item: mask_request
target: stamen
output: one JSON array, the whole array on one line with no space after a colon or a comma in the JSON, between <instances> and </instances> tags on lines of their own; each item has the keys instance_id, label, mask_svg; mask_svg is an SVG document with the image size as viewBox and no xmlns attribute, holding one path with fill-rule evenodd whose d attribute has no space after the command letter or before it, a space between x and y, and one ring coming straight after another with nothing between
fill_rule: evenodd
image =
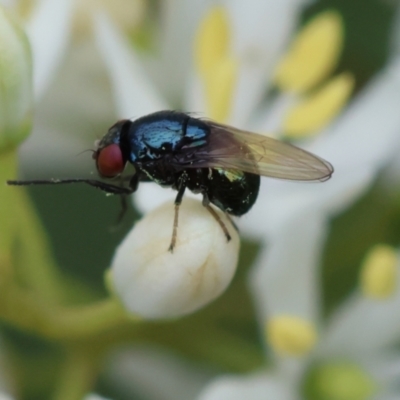
<instances>
[{"instance_id":1,"label":"stamen","mask_svg":"<svg viewBox=\"0 0 400 400\"><path fill-rule=\"evenodd\" d=\"M352 92L354 85L354 77L349 73L344 73L332 79L320 89L307 97L289 111L284 121L283 130L288 137L296 138L307 137L311 136L326 126L340 113L347 102Z\"/></svg>"},{"instance_id":2,"label":"stamen","mask_svg":"<svg viewBox=\"0 0 400 400\"><path fill-rule=\"evenodd\" d=\"M328 11L318 15L309 22L299 33L292 44L288 52L277 67L275 78L275 83L282 91L303 92L311 89L328 77L332 72L336 66L340 55L342 51L344 32L342 20L339 14L333 11Z\"/></svg>"},{"instance_id":3,"label":"stamen","mask_svg":"<svg viewBox=\"0 0 400 400\"><path fill-rule=\"evenodd\" d=\"M206 100L208 111L208 115L213 119L219 122L223 122L228 119L231 109L233 96L239 68L238 62L232 58L226 57L215 64L213 68L208 73L204 75L204 80Z\"/></svg>"},{"instance_id":4,"label":"stamen","mask_svg":"<svg viewBox=\"0 0 400 400\"><path fill-rule=\"evenodd\" d=\"M314 346L317 340L317 333L316 329L311 322L305 320L299 317L291 315L277 315L268 320L265 327L265 333L268 342L276 352L282 355L293 356L301 356L307 354Z\"/></svg>"},{"instance_id":5,"label":"stamen","mask_svg":"<svg viewBox=\"0 0 400 400\"><path fill-rule=\"evenodd\" d=\"M222 6L214 6L210 10L201 22L197 32L194 45L195 55L195 61L198 71L203 74L206 73L217 64L219 60L227 56L229 51L231 34L228 20L228 16L225 10Z\"/></svg>"},{"instance_id":6,"label":"stamen","mask_svg":"<svg viewBox=\"0 0 400 400\"><path fill-rule=\"evenodd\" d=\"M221 6L214 6L208 13L201 22L197 32L194 46L195 54L195 63L204 85L205 100L207 108L207 114L212 118L220 122L224 122L228 118L231 107L234 89L237 79L239 63L233 56L230 51L231 43L231 31L226 10Z\"/></svg>"},{"instance_id":7,"label":"stamen","mask_svg":"<svg viewBox=\"0 0 400 400\"><path fill-rule=\"evenodd\" d=\"M377 245L370 250L363 264L360 276L360 282L362 291L365 296L375 299L385 299L393 295L397 288L398 264L397 252L391 246L385 245Z\"/></svg>"}]
</instances>

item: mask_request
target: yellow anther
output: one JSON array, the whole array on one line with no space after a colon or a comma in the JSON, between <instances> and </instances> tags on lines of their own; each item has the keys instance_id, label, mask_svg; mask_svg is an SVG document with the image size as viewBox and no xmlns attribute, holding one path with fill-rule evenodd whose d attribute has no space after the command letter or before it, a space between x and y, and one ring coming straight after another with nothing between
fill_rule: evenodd
<instances>
[{"instance_id":1,"label":"yellow anther","mask_svg":"<svg viewBox=\"0 0 400 400\"><path fill-rule=\"evenodd\" d=\"M204 86L205 99L208 116L218 121L224 122L230 114L233 95L238 73L238 63L231 54L230 49L230 39L231 35L228 17L226 10L221 6L216 6L211 9L200 23L195 40L195 63L203 82Z\"/></svg>"},{"instance_id":2,"label":"yellow anther","mask_svg":"<svg viewBox=\"0 0 400 400\"><path fill-rule=\"evenodd\" d=\"M286 91L304 92L312 88L328 77L332 72L336 66L342 50L343 40L343 27L342 20L339 14L333 11L328 11L318 15L309 22L299 33L290 47L289 51L278 66L275 77L275 83L281 90Z\"/></svg>"},{"instance_id":3,"label":"yellow anther","mask_svg":"<svg viewBox=\"0 0 400 400\"><path fill-rule=\"evenodd\" d=\"M327 83L321 88L307 97L289 111L284 121L283 132L289 137L298 138L311 136L329 124L341 111L347 102L352 92L354 85L354 80L352 75L348 73L343 73Z\"/></svg>"},{"instance_id":4,"label":"yellow anther","mask_svg":"<svg viewBox=\"0 0 400 400\"><path fill-rule=\"evenodd\" d=\"M279 315L272 318L266 323L265 332L268 342L274 350L282 355L297 356L301 356L307 354L314 346L317 340L317 332L313 324L299 317L288 315Z\"/></svg>"},{"instance_id":5,"label":"yellow anther","mask_svg":"<svg viewBox=\"0 0 400 400\"><path fill-rule=\"evenodd\" d=\"M201 74L207 73L224 58L228 55L230 44L230 30L228 16L225 9L221 6L214 6L210 10L201 22L195 38L194 49L195 64Z\"/></svg>"},{"instance_id":6,"label":"yellow anther","mask_svg":"<svg viewBox=\"0 0 400 400\"><path fill-rule=\"evenodd\" d=\"M396 250L387 245L377 245L371 249L366 258L362 267L360 278L361 288L364 295L376 299L385 299L391 296L395 292L398 272L398 260Z\"/></svg>"},{"instance_id":7,"label":"yellow anther","mask_svg":"<svg viewBox=\"0 0 400 400\"><path fill-rule=\"evenodd\" d=\"M214 66L204 77L207 112L210 117L216 121L223 122L228 118L231 108L232 100L238 73L238 62L231 58L227 57Z\"/></svg>"}]
</instances>

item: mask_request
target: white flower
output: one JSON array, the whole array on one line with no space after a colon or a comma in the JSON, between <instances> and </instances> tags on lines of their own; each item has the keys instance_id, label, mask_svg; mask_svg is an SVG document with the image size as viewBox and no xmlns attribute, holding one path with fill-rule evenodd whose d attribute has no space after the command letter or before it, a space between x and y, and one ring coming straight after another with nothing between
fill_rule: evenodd
<instances>
[{"instance_id":1,"label":"white flower","mask_svg":"<svg viewBox=\"0 0 400 400\"><path fill-rule=\"evenodd\" d=\"M1 393L0 394L0 400L13 400L13 397L7 394Z\"/></svg>"},{"instance_id":2,"label":"white flower","mask_svg":"<svg viewBox=\"0 0 400 400\"><path fill-rule=\"evenodd\" d=\"M180 3L166 2L165 20L161 25L166 27L167 31L163 33L162 52L151 64L137 55L105 14L99 14L96 20L96 34L98 46L109 69L114 92L118 115L125 118L143 115L160 109L175 108L178 100L179 108L216 118L243 127L244 123L249 123L258 104L267 87L263 84L272 75L277 56L282 52L290 33L295 25L297 13L304 2L299 1L271 2L248 4L237 2L223 2L224 7L200 1L187 7ZM148 211L173 195L153 185L143 185L135 196L135 204L143 211ZM226 89L218 91L219 86L208 80L207 72L202 72L203 62L208 63L227 79L220 84ZM207 47L203 54L202 48L209 44L213 47L212 41L208 43L208 36L213 36L221 54L207 54ZM193 52L191 49L196 32L200 42ZM216 92L204 93L203 80L205 86L216 88ZM204 33L198 26L203 18L207 26ZM192 67L191 59L195 53L196 71ZM159 84L160 77L169 77ZM215 75L214 71L210 71L211 81ZM228 109L231 118L223 110ZM227 41L233 41L229 47ZM230 94L233 90L232 102Z\"/></svg>"},{"instance_id":3,"label":"white flower","mask_svg":"<svg viewBox=\"0 0 400 400\"><path fill-rule=\"evenodd\" d=\"M340 212L351 204L367 189L377 174L390 160L395 154L399 141L398 130L400 126L400 116L397 112L397 105L400 100L398 88L400 87L400 59L396 59L374 79L364 89L351 103L335 124L325 130L308 149L330 161L335 169L332 179L322 185L299 184L295 183L290 184L280 181L271 181L261 186L260 199L253 209L243 220L243 225L247 232L261 236L266 236L301 213L311 210L321 210L329 215Z\"/></svg>"},{"instance_id":4,"label":"white flower","mask_svg":"<svg viewBox=\"0 0 400 400\"><path fill-rule=\"evenodd\" d=\"M111 400L100 396L96 394L91 394L87 395L84 399L85 400Z\"/></svg>"},{"instance_id":5,"label":"white flower","mask_svg":"<svg viewBox=\"0 0 400 400\"><path fill-rule=\"evenodd\" d=\"M103 133L102 129L114 119L111 100L101 61L94 48L94 43L91 37L91 14L95 9L105 7L116 20L120 27L132 29L141 17L145 3L141 0L93 1L80 2L73 0L38 0L30 3L29 11L19 2L4 2L14 11L25 10L23 17L28 37L32 47L35 113L35 119L31 135L21 148L21 156L22 172L33 179L42 174L43 177L58 177L63 174L83 176L86 171L88 176L94 169L94 165L90 157L75 157L84 149L90 148L95 140Z\"/></svg>"},{"instance_id":6,"label":"white flower","mask_svg":"<svg viewBox=\"0 0 400 400\"><path fill-rule=\"evenodd\" d=\"M293 400L297 398L292 388L285 380L275 376L260 373L247 377L229 377L231 376L222 377L212 383L204 389L198 398L198 400L220 400L224 399L237 400L249 399L247 400L257 399L274 400L272 399L287 400Z\"/></svg>"},{"instance_id":7,"label":"white flower","mask_svg":"<svg viewBox=\"0 0 400 400\"><path fill-rule=\"evenodd\" d=\"M194 399L197 394L211 377L211 373L202 366L183 359L167 349L156 346L152 346L143 344L125 345L113 351L106 363L106 372L110 382L129 398L158 399L168 400L185 399Z\"/></svg>"},{"instance_id":8,"label":"white flower","mask_svg":"<svg viewBox=\"0 0 400 400\"><path fill-rule=\"evenodd\" d=\"M207 209L198 201L191 199L185 199L179 208L179 221L176 244L172 253L168 249L171 242L172 229L174 222L174 204L169 202L147 214L142 220L137 223L116 251L111 268L111 284L114 292L130 312L149 319L178 317L192 312L209 303L221 294L229 284L234 274L238 260L239 240L237 232L223 214L218 210L218 214L228 229L232 239L228 241L221 227Z\"/></svg>"},{"instance_id":9,"label":"white flower","mask_svg":"<svg viewBox=\"0 0 400 400\"><path fill-rule=\"evenodd\" d=\"M258 201L251 211L239 221L246 234L268 242L268 247L263 248L251 276L251 284L261 325L269 321L273 332L288 333L289 348L301 354L311 350L316 345L321 324L318 277L321 253L328 230L327 222L330 217L346 208L365 192L380 170L394 154L399 143L400 117L398 106L400 102L400 60L395 60L369 83L334 123L329 124L348 98L354 82L348 73L342 74L324 84L335 64L332 54L324 51L331 48L336 55L340 52L342 35L340 19L335 13L326 13L309 25L280 67L280 75L274 77L274 71L294 24L300 2L267 2L262 7L236 2L219 2L215 8L200 2L195 17L188 15L188 26L183 26L179 6L176 10L170 5L166 26L180 31L180 56L165 45L165 54L170 56L169 63L177 64L176 60L183 60L168 82L159 83L161 74L155 77L155 71L168 70L165 56L157 59L158 68L150 68L132 49L104 15L97 17L96 32L99 46L108 65L120 116L145 114L178 102L181 108L201 112L242 128L264 132L272 130L293 137L305 136L306 131L314 133L303 146L331 162L336 170L332 179L322 184L306 184L272 181L263 181ZM296 398L303 373L308 369L311 358L303 356L300 361L288 360L276 352L276 373L247 378L223 380L215 390L223 395L214 397L214 390L208 389L201 399L225 398L240 387L237 398L251 397L251 393L266 393L271 386L272 398ZM153 184L141 186L135 197L136 203L143 212L150 210L170 195ZM196 57L205 62L193 70L186 59L188 46L193 43L196 27L205 37L210 31L218 33L209 48L196 47ZM267 104L258 102L266 91L268 78L281 89L279 94L268 98ZM312 72L303 79L297 75L295 66L301 66L298 71ZM362 390L369 390L367 378L364 386L363 375L358 382ZM312 58L320 53L324 54L319 63ZM171 31L165 33L165 44L169 43ZM302 335L291 335L293 326L296 333L301 328ZM350 368L343 366L339 370L352 373ZM276 30L268 37L268 26ZM320 48L328 39L332 45ZM255 400L267 397L254 395ZM202 57L202 51L212 53ZM313 70L318 63L320 70ZM286 21L282 15L290 16Z\"/></svg>"},{"instance_id":10,"label":"white flower","mask_svg":"<svg viewBox=\"0 0 400 400\"><path fill-rule=\"evenodd\" d=\"M289 93L285 90L258 111L259 99L265 94L268 76L272 79L274 71L296 21L297 14L303 4L299 1L272 2L256 2L243 6L243 2L219 2L221 8L209 10L217 25L229 40L221 41L220 53L208 64L195 70L192 66L190 51L197 28L210 7L205 1L195 1L189 6L180 2L164 2L166 20L163 50L156 62L144 61L126 44L116 28L103 15L96 19L96 37L111 75L119 114L124 117L137 116L179 104L189 111L201 111L240 127L261 131L273 130L293 133L293 126L299 126L299 120L293 123L294 118L311 103L303 104L302 90ZM320 325L318 302L317 268L324 238L327 232L326 221L331 215L340 211L362 194L397 147L399 92L398 65L394 62L356 98L335 124L320 131L319 137L307 144L308 148L332 162L336 170L333 180L321 185L304 185L273 181L263 182L259 200L250 214L243 218L242 225L247 233L269 240L269 248L261 254L251 280L261 322L265 322L267 315L294 315L309 322L312 327ZM154 184L141 187L138 194L143 210L149 210L164 201L162 195L149 195L149 191L166 194ZM336 89L345 83L340 95L345 98L351 86L346 77ZM132 303L126 299L126 305L136 312L139 301L135 298ZM151 316L161 303L149 306ZM168 72L168 80L163 79L160 71ZM217 76L222 85L213 85ZM303 371L307 363L301 363L299 370ZM131 296L141 293L140 286ZM131 291L122 289L123 297ZM286 364L277 356L278 363ZM179 231L187 224L181 223ZM233 98L228 104L226 98ZM312 347L312 339L307 345Z\"/></svg>"},{"instance_id":11,"label":"white flower","mask_svg":"<svg viewBox=\"0 0 400 400\"><path fill-rule=\"evenodd\" d=\"M64 54L70 34L72 10L74 0L60 0L56 2L49 0L41 0L36 2L26 22L26 29L29 42L32 49L33 65L34 96L36 101L41 97L46 90L51 82ZM11 13L15 11L17 4L13 1L7 2L3 5L9 8Z\"/></svg>"},{"instance_id":12,"label":"white flower","mask_svg":"<svg viewBox=\"0 0 400 400\"><path fill-rule=\"evenodd\" d=\"M324 129L314 141L309 141L307 148L330 161L336 170L333 178L322 185L301 184L275 181L262 182L259 199L254 208L240 222L247 233L263 237L304 209L318 208L338 212L351 203L367 188L378 171L395 151L400 118L397 112L399 76L399 61L395 61L356 98L336 123ZM267 71L272 76L271 53L279 55L294 22L283 24L285 28L281 39L278 31L271 36L272 50L267 43L268 31L259 33L260 24L256 23L261 14L265 18L272 5L265 1L265 9L248 6L242 8L238 3L224 3L224 7L210 12L209 30L220 29L225 36L231 34L229 50L220 51L236 60L233 68L237 68L235 88L229 116L222 118L226 122L264 131L272 127L276 130L290 133L293 125L306 127L301 115L306 114L310 128L316 124L315 115L325 114L325 123L333 117L325 110L334 110L347 99L352 83L346 76L340 76L329 82L319 91L303 100L302 89L296 89L298 84L306 85L297 76L293 83L288 83L280 77L280 85L285 89L258 112L254 110L261 95L265 92ZM168 100L162 97L154 79L150 79L138 56L134 53L104 14L97 19L96 32L99 46L109 67L118 109L120 116L145 114L167 106ZM207 98L207 79L192 71L181 74L179 87L186 84L181 90L188 93L182 105L184 109L202 111L211 108ZM341 35L340 25L335 14L328 14L322 16L303 36L319 49L318 44L311 42L316 33L335 38ZM141 210L148 211L171 195L153 185L143 185L135 196L135 201ZM278 20L283 13L293 13L299 5L286 4L274 9L276 15L270 13L269 18ZM229 98L215 93L213 98L222 96L220 104L211 109L211 116L223 107ZM326 74L327 66L322 66L312 76L320 77L322 69ZM194 37L194 27L182 36ZM213 62L222 68L227 62L219 60ZM332 56L328 54L326 64L333 65ZM287 92L291 84L296 92ZM304 62L304 57L291 68ZM336 47L340 48L340 40L336 39ZM227 17L232 27L227 28ZM308 80L307 85L316 85ZM222 48L229 45L221 43Z\"/></svg>"},{"instance_id":13,"label":"white flower","mask_svg":"<svg viewBox=\"0 0 400 400\"><path fill-rule=\"evenodd\" d=\"M329 363L337 349L355 343L363 331L358 331L353 321L367 321L365 315L371 305L358 298L364 306L356 307L346 303L344 310L352 310L348 320L352 322L342 336L329 333L347 326L346 318L331 319L329 324L323 324L320 317L318 283L318 266L329 218L347 207L367 189L380 169L396 151L400 121L398 106L400 98L398 60L394 62L356 97L344 114L331 126L326 125L336 114L351 92L352 82L348 75L342 75L323 85L333 67L332 61L321 68L326 76L317 71L304 89L304 81L295 80L292 88L287 80L273 75L304 1L220 2L216 5L203 1L183 2L163 1L165 19L162 52L156 60L144 59L131 48L106 16L99 15L96 19L96 37L111 76L118 112L121 117L139 116L163 108L174 108L178 105L189 111L197 111L240 127L261 132L272 130L296 137L308 130L319 135L316 139L310 138L304 146L333 163L336 171L332 180L320 185L304 185L274 181L263 182L259 200L254 209L240 221L246 233L269 241L268 249L263 248L251 278L251 284L261 325L267 324L280 339L279 332L288 333L288 340L275 348L306 353L311 350L311 356L304 355L297 361L289 360L278 351L274 352L276 373L222 380L206 391L202 398L225 398L224 394L232 395L232 387L238 396L260 398L269 392L273 398L295 398L304 371L308 370L310 361L321 361L325 352ZM130 311L151 317L180 315L200 306L187 292L188 305L177 302L168 288L152 303L142 304L144 288L151 289L152 279L160 279L157 267L144 286L128 287L132 281L122 274L120 280L114 277L115 288ZM372 336L379 342L373 349L381 355L380 346L398 336L397 327L392 324L396 301L389 308L379 307L370 322L384 318L385 335ZM204 55L201 37L196 52L199 61L192 62L190 49L202 21L205 25L205 36L215 29L222 35L214 35L216 46L212 55ZM149 210L164 201L165 192L154 184L141 186L137 198L142 210ZM322 377L359 372L359 365L367 368L368 362L357 360L367 354L356 347L350 357L357 370L341 365L323 370ZM338 27L337 16L331 13L324 16L321 38L331 38L336 54L341 42L333 33ZM269 77L271 85L280 83L281 92L277 96L268 98L267 104L260 101L267 90ZM127 271L134 273L131 252L128 246L121 265L128 265ZM170 234L164 236L165 254L172 229L172 208L170 204L169 224L162 225ZM359 380L362 390L369 390L370 375ZM320 344L313 350L318 337L318 331L322 331ZM180 268L170 278L182 278ZM371 344L372 340L368 335L360 343ZM295 56L280 70L286 70ZM186 224L180 223L178 234ZM314 88L318 83L322 86L321 90ZM295 334L300 326L302 335ZM165 304L172 309L159 308ZM140 234L135 242L144 239ZM354 340L349 333L356 332Z\"/></svg>"},{"instance_id":14,"label":"white flower","mask_svg":"<svg viewBox=\"0 0 400 400\"><path fill-rule=\"evenodd\" d=\"M324 240L323 230L324 225L319 217L315 218L308 213L308 225L289 224L276 238L268 256L264 260L269 269L263 268L264 276L254 273L251 284L256 288L255 297L260 323L265 326L265 340L272 352L273 362L268 371L243 377L234 376L218 378L205 389L198 399L205 400L226 399L226 394L235 389L238 399L245 397L249 400L298 398L298 394L305 386L306 378L308 389L318 398L347 399L382 399L385 395L400 396L398 381L400 374L400 353L394 349L400 335L399 319L395 318L400 302L400 265L398 255L395 260L389 253L394 251L377 247L366 261L360 280L363 290L357 291L324 323L321 314L318 289L319 285L317 271L319 254L322 247L318 242ZM385 263L387 273L375 278L374 290L369 290L371 283L364 276ZM389 292L382 283L394 275L396 283ZM274 396L260 395L253 386L264 387L264 394L274 390ZM377 288L383 288L378 300L375 295ZM284 315L287 322L280 323ZM294 276L289 276L290 266ZM271 336L271 328L275 330L275 334ZM386 298L381 300L385 292Z\"/></svg>"}]
</instances>

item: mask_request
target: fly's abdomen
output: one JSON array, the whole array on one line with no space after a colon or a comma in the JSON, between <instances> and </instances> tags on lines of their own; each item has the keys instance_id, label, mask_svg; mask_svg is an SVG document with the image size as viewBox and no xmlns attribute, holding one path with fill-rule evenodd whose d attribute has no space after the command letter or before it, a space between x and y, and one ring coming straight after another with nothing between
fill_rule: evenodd
<instances>
[{"instance_id":1,"label":"fly's abdomen","mask_svg":"<svg viewBox=\"0 0 400 400\"><path fill-rule=\"evenodd\" d=\"M240 171L220 169L210 169L209 182L207 193L210 201L222 210L232 215L239 216L248 212L255 202L258 196L260 181L260 176L253 174Z\"/></svg>"}]
</instances>

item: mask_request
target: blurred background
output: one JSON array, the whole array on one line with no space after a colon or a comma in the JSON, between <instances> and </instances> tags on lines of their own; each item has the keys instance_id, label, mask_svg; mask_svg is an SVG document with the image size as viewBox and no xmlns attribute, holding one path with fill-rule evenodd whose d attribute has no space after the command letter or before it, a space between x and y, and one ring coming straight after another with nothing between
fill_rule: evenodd
<instances>
[{"instance_id":1,"label":"blurred background","mask_svg":"<svg viewBox=\"0 0 400 400\"><path fill-rule=\"evenodd\" d=\"M33 134L21 148L21 177L32 179L51 177L87 177L96 170L90 152L83 151L93 148L94 141L100 138L117 119L109 82L104 64L94 46L90 47L90 31L85 21L75 21L79 29L47 92L36 106L36 120ZM108 265L114 249L130 228L137 215L134 210L130 211L121 228L116 232L110 232L119 210L119 199L107 197L90 188L71 185L67 187L30 187L29 191L52 241L55 257L67 273L75 274L100 290L103 286L103 271ZM347 243L346 252L337 252L334 239L329 241L324 272L328 281L335 280L335 284L327 286L330 302L337 301L351 289L361 260L370 245L378 241L388 241L395 245L399 243L399 227L397 201L390 202L387 190L378 180L365 197L343 215L334 220L331 235L341 240L337 247L343 248L343 243ZM338 71L352 71L356 78L356 91L360 90L385 64L397 48L396 27L397 3L389 1L362 0L349 2L337 1L318 1L306 8L301 16L300 24L323 10L336 9L343 17L346 29L345 44ZM135 40L143 34L148 42L157 40L157 22L161 8L157 1L143 1L143 17L132 29L132 36ZM329 267L332 253L347 260L342 262L343 272ZM365 237L351 237L351 231L359 232L358 223L365 227ZM75 221L84 221L77 233ZM119 6L124 10L128 6L121 1ZM76 253L79 254L80 263L76 264ZM382 173L382 184L386 174ZM393 185L390 189L395 197ZM344 234L349 235L344 241Z\"/></svg>"},{"instance_id":2,"label":"blurred background","mask_svg":"<svg viewBox=\"0 0 400 400\"><path fill-rule=\"evenodd\" d=\"M91 0L86 2L74 16L71 38L56 70L46 89L35 105L35 118L33 135L22 145L20 153L20 178L27 179L89 177L95 170L90 152L96 139L100 138L118 118L107 70L93 42L90 17ZM64 187L28 187L29 194L48 235L53 254L63 273L76 279L97 299L106 295L103 276L116 248L140 214L131 205L125 219L117 230L112 229L119 211L119 199L84 186L69 185ZM360 265L370 247L382 241L398 248L400 240L400 163L388 160L388 166L365 194L355 204L332 220L321 267L323 282L322 306L326 316L349 295L356 285ZM320 0L303 7L300 14L299 27L321 11L333 9L342 15L345 26L345 38L344 49L336 72L351 71L355 77L355 95L400 51L400 33L399 2L392 0ZM206 377L221 372L245 372L265 363L263 348L251 299L246 284L247 273L259 251L259 243L244 237L241 252L241 260L234 282L223 296L198 314L218 312L220 320L251 344L251 355L239 368L240 362L222 365L197 350L190 354L171 347L173 353L198 364ZM3 327L4 340L12 351L15 371L20 385L25 387L23 399L43 399L48 383L52 381L59 354L54 346L8 327ZM161 33L162 1L150 0L118 0L111 5L104 2L138 53L150 55L158 49L158 40ZM114 399L145 399L144 395L124 392L122 385L117 389L107 374L102 374L96 390ZM14 5L22 17L27 20L35 2L22 1ZM246 323L238 325L232 315L236 300L240 299L240 315L245 316ZM182 105L177 98L172 107L179 109ZM132 109L132 117L138 117ZM182 53L182 58L191 57ZM190 316L185 323L190 324Z\"/></svg>"}]
</instances>

